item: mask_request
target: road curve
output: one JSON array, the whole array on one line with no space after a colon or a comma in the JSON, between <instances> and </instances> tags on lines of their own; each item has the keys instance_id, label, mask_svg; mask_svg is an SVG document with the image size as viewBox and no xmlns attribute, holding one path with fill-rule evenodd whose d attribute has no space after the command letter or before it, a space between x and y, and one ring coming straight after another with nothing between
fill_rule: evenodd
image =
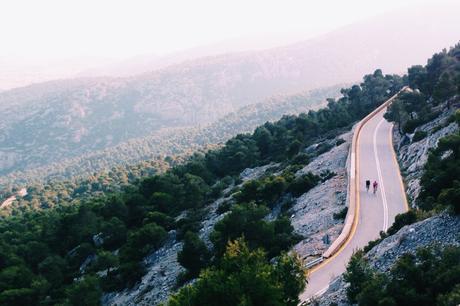
<instances>
[{"instance_id":1,"label":"road curve","mask_svg":"<svg viewBox=\"0 0 460 306\"><path fill-rule=\"evenodd\" d=\"M331 283L345 271L347 263L355 250L366 246L368 242L379 237L380 231L385 230L394 222L395 216L408 210L408 206L399 168L393 148L392 137L392 131L393 125L382 118L387 108L383 108L361 126L363 128L357 130L356 153L356 218L348 238L342 246L336 253L319 265L311 269L306 290L300 296L300 301L306 301L325 292ZM364 185L367 179L378 182L378 189L376 194L372 194L372 185L368 193Z\"/></svg>"}]
</instances>

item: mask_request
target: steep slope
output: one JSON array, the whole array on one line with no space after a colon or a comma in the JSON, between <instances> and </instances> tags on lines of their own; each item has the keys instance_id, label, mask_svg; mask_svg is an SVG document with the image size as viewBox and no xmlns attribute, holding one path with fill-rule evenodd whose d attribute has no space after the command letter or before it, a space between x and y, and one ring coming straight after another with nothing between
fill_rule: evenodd
<instances>
[{"instance_id":1,"label":"steep slope","mask_svg":"<svg viewBox=\"0 0 460 306\"><path fill-rule=\"evenodd\" d=\"M227 141L221 148L192 156L186 163L176 165L165 173L144 179L119 192L106 194L72 203L63 202L55 208L31 211L1 218L0 227L0 302L9 305L36 305L45 301L50 304L97 305L103 292L122 293L141 284L147 293L151 288L140 282L145 275L161 278L168 274L166 270L147 270L156 259L149 257L175 239L182 242L184 246L176 258L187 271L176 280L181 284L200 275L200 270L209 269L190 287L185 287L174 299L194 299L193 305L214 305L220 301L211 295L224 296L229 305L235 305L246 299L255 300L260 298L263 305L275 300L278 305L297 304L299 294L305 286L305 274L299 258L284 253L302 238L295 232L290 220L289 208L294 204L301 209L310 205L307 201L293 201L322 183L341 180L344 187L343 177L334 179L334 173L296 172L322 153L344 149L347 145L335 138L401 88L404 82L399 76L384 75L378 70L366 76L361 84L344 90L339 100L329 100L327 107L296 116L287 116L274 123L265 123L250 134L241 134ZM216 277L214 284L220 284L234 278L225 276L236 276L236 286L203 286L207 276ZM327 202L335 208L329 210L329 220L334 212L340 212L343 201L338 196L337 201ZM260 167L266 170L262 177L244 169ZM208 213L214 211L222 216L220 220L207 220ZM231 194L229 201L213 205L221 196ZM326 231L340 223L337 219L320 229ZM202 221L207 232L211 231L208 240L201 230ZM265 293L246 291L256 285ZM208 296L202 290L218 290ZM313 164L306 171L320 170ZM247 269L232 269L242 263ZM195 300L202 298L206 301L201 303ZM156 254L168 257L169 253ZM318 237L314 237L315 244L319 242Z\"/></svg>"},{"instance_id":2,"label":"steep slope","mask_svg":"<svg viewBox=\"0 0 460 306\"><path fill-rule=\"evenodd\" d=\"M433 247L439 251L447 247L460 247L460 241L457 234L460 230L460 218L446 214L442 214L404 227L395 234L384 239L376 246L371 249L365 256L366 263L375 271L382 273L388 273L395 265L398 259L409 254L415 254L420 248ZM347 300L346 290L349 286L344 280L342 275L331 285L329 290L323 296L313 303L313 305L322 306L328 306L332 304L343 306L355 305ZM378 299L378 295L374 298Z\"/></svg>"},{"instance_id":3,"label":"steep slope","mask_svg":"<svg viewBox=\"0 0 460 306\"><path fill-rule=\"evenodd\" d=\"M317 146L333 145L330 150L312 158L310 163L296 172L297 177L311 173L320 176L329 172L329 176L310 189L295 196L288 195L293 202L291 207L286 206L285 199L279 199L276 207L267 215L266 219L274 220L281 215L289 215L295 233L303 237L293 248L301 258L307 261L317 257L318 253L325 250L330 245L330 241L337 237L343 225L343 218L337 216L345 206L346 182L345 165L350 143L350 132L313 145L306 149L307 152L318 154ZM177 280L185 271L178 261L177 255L183 248L184 243L178 239L176 235L172 235L163 247L148 256L145 260L148 272L143 276L141 281L132 288L119 292L104 294L102 305L156 305L167 300L170 295L176 291ZM212 248L211 236L217 223L230 213L221 208L230 203L233 207L239 202L233 188L227 188L222 196L209 205L205 216L199 226L198 235L208 246ZM258 167L245 169L238 175L242 182L237 188L240 188L246 184L269 177L275 173L289 172L290 165L282 165L278 163L271 163ZM327 234L328 240L323 239ZM339 144L335 145L340 138Z\"/></svg>"}]
</instances>

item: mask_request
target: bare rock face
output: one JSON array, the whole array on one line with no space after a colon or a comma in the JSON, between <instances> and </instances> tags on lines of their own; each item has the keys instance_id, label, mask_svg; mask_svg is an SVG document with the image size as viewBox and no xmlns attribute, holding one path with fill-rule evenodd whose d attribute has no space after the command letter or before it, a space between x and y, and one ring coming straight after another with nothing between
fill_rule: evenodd
<instances>
[{"instance_id":1,"label":"bare rock face","mask_svg":"<svg viewBox=\"0 0 460 306\"><path fill-rule=\"evenodd\" d=\"M297 199L295 204L292 209L291 222L296 232L307 238L297 244L294 249L299 255L308 260L311 257L319 256L329 247L330 243L338 237L343 227L343 220L334 219L333 214L339 212L345 207L346 191L347 184L345 174L341 173L321 184L315 187L308 192Z\"/></svg>"},{"instance_id":2,"label":"bare rock face","mask_svg":"<svg viewBox=\"0 0 460 306\"><path fill-rule=\"evenodd\" d=\"M240 173L240 179L244 182L257 179L264 175L267 170L278 166L280 164L276 163L271 163L266 165L253 168L248 168L244 170Z\"/></svg>"},{"instance_id":3,"label":"bare rock face","mask_svg":"<svg viewBox=\"0 0 460 306\"><path fill-rule=\"evenodd\" d=\"M350 132L340 136L345 142L333 148L329 151L319 156L297 173L299 175L311 172L318 175L322 172L328 170L335 173L336 175L315 187L298 198L292 208L291 222L296 232L306 238L297 244L294 249L299 255L308 261L313 258L320 256L339 235L343 227L343 220L339 219L334 219L333 215L338 213L346 207L347 181L346 164L352 133Z\"/></svg>"},{"instance_id":4,"label":"bare rock face","mask_svg":"<svg viewBox=\"0 0 460 306\"><path fill-rule=\"evenodd\" d=\"M126 305L156 305L167 298L174 287L178 276L184 270L177 260L177 254L182 248L182 243L176 241L174 232L172 230L168 241L164 246L145 258L144 261L147 267L147 273L142 279L140 283L133 288L125 290L121 292L105 294L102 300L103 305L117 306Z\"/></svg>"},{"instance_id":5,"label":"bare rock face","mask_svg":"<svg viewBox=\"0 0 460 306\"><path fill-rule=\"evenodd\" d=\"M347 132L337 137L337 139L342 139L346 141L339 145L334 147L326 153L320 155L312 161L306 166L303 169L299 170L298 175L306 173L311 172L315 174L319 174L324 171L328 170L332 172L337 172L341 171L346 170L346 163L352 136L354 134L351 132Z\"/></svg>"},{"instance_id":6,"label":"bare rock face","mask_svg":"<svg viewBox=\"0 0 460 306\"><path fill-rule=\"evenodd\" d=\"M449 245L460 246L460 218L457 216L453 216L443 213L443 214L403 227L398 233L387 238L368 252L367 257L372 267L381 272L387 272L400 256L407 253L414 254L418 248L435 245L441 248Z\"/></svg>"},{"instance_id":7,"label":"bare rock face","mask_svg":"<svg viewBox=\"0 0 460 306\"><path fill-rule=\"evenodd\" d=\"M217 200L209 207L208 212L208 214L206 218L202 223L202 227L199 232L199 236L204 242L208 248L212 248L212 244L210 240L210 235L212 232L215 224L221 220L227 213L228 212L220 214L216 212L220 204L224 202L228 198L221 198Z\"/></svg>"}]
</instances>

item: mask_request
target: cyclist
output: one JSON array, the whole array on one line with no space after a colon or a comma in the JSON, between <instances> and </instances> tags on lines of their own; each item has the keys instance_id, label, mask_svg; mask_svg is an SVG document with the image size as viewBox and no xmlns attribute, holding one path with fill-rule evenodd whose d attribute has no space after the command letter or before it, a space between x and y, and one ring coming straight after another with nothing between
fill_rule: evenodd
<instances>
[{"instance_id":1,"label":"cyclist","mask_svg":"<svg viewBox=\"0 0 460 306\"><path fill-rule=\"evenodd\" d=\"M370 180L366 180L365 182L366 186L366 190L368 193L370 186L370 182L371 184Z\"/></svg>"},{"instance_id":2,"label":"cyclist","mask_svg":"<svg viewBox=\"0 0 460 306\"><path fill-rule=\"evenodd\" d=\"M375 194L377 190L378 184L375 180L373 183L373 193Z\"/></svg>"}]
</instances>

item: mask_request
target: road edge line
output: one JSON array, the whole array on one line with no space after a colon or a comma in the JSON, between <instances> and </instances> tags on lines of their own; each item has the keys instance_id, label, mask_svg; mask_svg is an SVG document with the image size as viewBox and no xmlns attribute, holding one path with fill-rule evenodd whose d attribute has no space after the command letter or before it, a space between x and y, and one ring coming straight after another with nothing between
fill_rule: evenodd
<instances>
[{"instance_id":1,"label":"road edge line","mask_svg":"<svg viewBox=\"0 0 460 306\"><path fill-rule=\"evenodd\" d=\"M377 135L378 131L382 124L385 120L383 117L378 123L374 131L373 136L373 144L374 156L376 164L378 179L380 182L380 188L379 192L381 197L383 209L383 224L382 231L386 232L388 229L388 204L386 196L384 180L382 174L381 164L380 163L378 150L377 145ZM389 143L390 145L391 147L391 143Z\"/></svg>"},{"instance_id":2,"label":"road edge line","mask_svg":"<svg viewBox=\"0 0 460 306\"><path fill-rule=\"evenodd\" d=\"M407 197L405 185L404 187L404 181L401 174L401 169L398 161L397 158L393 140L394 124L392 124L392 125L389 132L389 139L392 150L391 149L392 153L393 160L399 170L398 175L400 187L404 196L405 212L409 212L410 208Z\"/></svg>"}]
</instances>

